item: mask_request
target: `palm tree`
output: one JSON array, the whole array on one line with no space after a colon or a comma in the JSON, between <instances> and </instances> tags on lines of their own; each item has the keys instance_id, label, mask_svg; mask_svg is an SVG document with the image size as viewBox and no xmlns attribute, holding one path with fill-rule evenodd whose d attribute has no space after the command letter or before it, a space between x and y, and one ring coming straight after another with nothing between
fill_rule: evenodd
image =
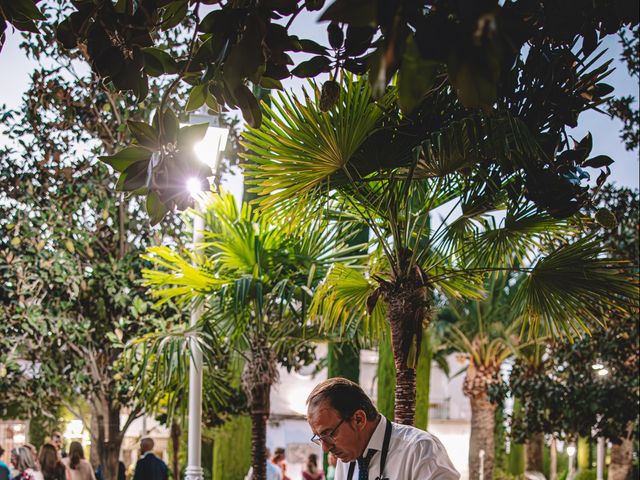
<instances>
[{"instance_id":1,"label":"palm tree","mask_svg":"<svg viewBox=\"0 0 640 480\"><path fill-rule=\"evenodd\" d=\"M352 258L349 253L361 247L345 247L344 240L350 237L334 226L319 222L301 230L291 230L272 217L255 212L245 203L240 210L231 194L212 194L208 198L204 215L206 227L204 244L199 246L200 252L176 251L168 247L151 248L146 258L152 262L154 269L144 270L145 283L157 297L183 304L196 300L206 304L205 320L212 331L208 341L226 343L243 360L242 385L247 395L252 424L252 463L255 479L266 479L265 460L266 424L270 410L270 391L278 376L278 361L290 368L313 358L309 341L314 338L314 329L305 324L305 317L315 284L326 274L329 265L337 261L349 262Z\"/></svg>"},{"instance_id":2,"label":"palm tree","mask_svg":"<svg viewBox=\"0 0 640 480\"><path fill-rule=\"evenodd\" d=\"M420 113L410 119L399 114L394 88L374 101L367 79L356 80L346 75L338 101L327 113L319 110L320 91L313 82L302 100L282 92L271 107L265 105L266 114L260 129L250 129L244 134L248 163L246 170L259 194L259 207L273 210L299 227L325 213L344 222L367 224L375 239L376 253L367 271L335 264L314 300L313 313L326 325L336 325L359 317L366 323L365 331L382 332L384 319L390 326L396 375L395 420L413 425L415 410L415 371L420 352L423 328L433 309L434 290L459 298L478 298L482 293L482 274L496 268L515 268L511 262L515 255L533 280L521 284L520 308L529 312L531 318L552 324L558 332L570 331L578 318L597 321L597 312L608 306L616 307L620 296L629 295L633 288L586 240L576 248L562 246L547 257L524 263L545 239L567 236L575 229L569 221L556 219L543 212L517 192L509 197L510 185L519 180L517 168L505 175L493 166L499 163L516 164L523 158L539 158L545 155L525 125L505 111L486 116L466 113L453 105L453 94L446 89L426 99ZM540 276L560 280L563 294L541 290ZM434 228L428 219L437 211L445 218ZM489 213L501 210L505 220L497 222Z\"/></svg>"},{"instance_id":3,"label":"palm tree","mask_svg":"<svg viewBox=\"0 0 640 480\"><path fill-rule=\"evenodd\" d=\"M512 300L516 290L509 282L511 275L500 273L491 276L486 285L487 294L482 300L470 301L449 301L446 306L438 315L438 321L450 324L447 340L452 349L465 355L468 361L462 392L470 399L472 417L469 450L469 479L479 479L480 463L483 463L485 478L493 478L495 443L495 415L498 404L490 395L490 386L502 384L501 367L505 360L512 356L517 348L518 340L515 334L519 325L512 309ZM479 457L479 451L484 451L484 460Z\"/></svg>"}]
</instances>

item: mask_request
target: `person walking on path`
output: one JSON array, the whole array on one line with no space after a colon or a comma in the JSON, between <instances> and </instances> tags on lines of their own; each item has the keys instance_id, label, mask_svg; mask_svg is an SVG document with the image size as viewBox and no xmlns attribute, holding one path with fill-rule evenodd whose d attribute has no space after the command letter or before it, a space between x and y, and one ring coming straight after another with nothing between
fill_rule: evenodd
<instances>
[{"instance_id":1,"label":"person walking on path","mask_svg":"<svg viewBox=\"0 0 640 480\"><path fill-rule=\"evenodd\" d=\"M168 467L163 461L155 456L152 451L154 447L154 441L150 438L143 438L140 443L141 457L136 464L133 480L168 480Z\"/></svg>"},{"instance_id":2,"label":"person walking on path","mask_svg":"<svg viewBox=\"0 0 640 480\"><path fill-rule=\"evenodd\" d=\"M302 473L303 480L320 480L324 479L324 474L318 467L318 458L316 454L309 454L305 468Z\"/></svg>"},{"instance_id":3,"label":"person walking on path","mask_svg":"<svg viewBox=\"0 0 640 480\"><path fill-rule=\"evenodd\" d=\"M22 446L11 452L15 457L17 474L13 480L45 480L37 465L32 454L31 449L25 446Z\"/></svg>"},{"instance_id":4,"label":"person walking on path","mask_svg":"<svg viewBox=\"0 0 640 480\"><path fill-rule=\"evenodd\" d=\"M75 441L70 444L68 456L62 460L65 465L68 469L70 473L70 480L96 480L91 464L85 459L83 446L78 442Z\"/></svg>"},{"instance_id":5,"label":"person walking on path","mask_svg":"<svg viewBox=\"0 0 640 480\"><path fill-rule=\"evenodd\" d=\"M377 411L372 402L359 385L344 378L334 377L317 385L307 399L307 420L314 435L311 440L322 448L325 453L330 452L338 458L335 480L366 480L380 478L411 480L457 480L461 477L452 464L442 443L434 436L412 426L397 424L388 420Z\"/></svg>"},{"instance_id":6,"label":"person walking on path","mask_svg":"<svg viewBox=\"0 0 640 480\"><path fill-rule=\"evenodd\" d=\"M45 480L71 480L70 474L65 466L59 458L57 449L51 444L44 444L40 450L38 458L41 471Z\"/></svg>"}]
</instances>

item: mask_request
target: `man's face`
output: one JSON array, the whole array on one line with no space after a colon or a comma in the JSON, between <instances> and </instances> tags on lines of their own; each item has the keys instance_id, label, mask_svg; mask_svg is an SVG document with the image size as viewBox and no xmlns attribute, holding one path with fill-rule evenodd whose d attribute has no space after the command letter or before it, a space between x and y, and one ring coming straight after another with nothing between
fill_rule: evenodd
<instances>
[{"instance_id":1,"label":"man's face","mask_svg":"<svg viewBox=\"0 0 640 480\"><path fill-rule=\"evenodd\" d=\"M363 435L363 429L366 422L366 417L363 411L359 410L349 419L342 419L337 411L324 402L314 408L310 407L307 413L307 420L314 434L322 438L321 445L324 453L330 452L342 461L346 463L356 460L360 456L366 445L363 443L367 441Z\"/></svg>"},{"instance_id":2,"label":"man's face","mask_svg":"<svg viewBox=\"0 0 640 480\"><path fill-rule=\"evenodd\" d=\"M61 435L57 434L54 434L52 437L52 444L57 450L61 450L62 446L62 440Z\"/></svg>"}]
</instances>

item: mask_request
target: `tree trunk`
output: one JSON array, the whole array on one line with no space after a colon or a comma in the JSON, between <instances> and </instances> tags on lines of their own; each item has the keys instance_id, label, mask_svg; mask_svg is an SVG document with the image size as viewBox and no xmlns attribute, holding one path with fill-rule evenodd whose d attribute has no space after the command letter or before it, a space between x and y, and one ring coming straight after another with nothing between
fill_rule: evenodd
<instances>
[{"instance_id":1,"label":"tree trunk","mask_svg":"<svg viewBox=\"0 0 640 480\"><path fill-rule=\"evenodd\" d=\"M544 433L535 433L528 438L525 447L525 469L528 471L532 471L543 472Z\"/></svg>"},{"instance_id":2,"label":"tree trunk","mask_svg":"<svg viewBox=\"0 0 640 480\"><path fill-rule=\"evenodd\" d=\"M173 478L177 480L180 478L179 458L180 442L181 430L179 424L174 420L171 425L170 433L171 437L172 450L172 462Z\"/></svg>"},{"instance_id":3,"label":"tree trunk","mask_svg":"<svg viewBox=\"0 0 640 480\"><path fill-rule=\"evenodd\" d=\"M463 392L470 400L472 414L469 453L469 480L480 480L481 469L483 473L482 478L488 480L493 478L495 447L495 413L497 405L489 401L487 388L499 378L499 365L489 366L477 365L471 360L467 368L465 379L463 386Z\"/></svg>"},{"instance_id":4,"label":"tree trunk","mask_svg":"<svg viewBox=\"0 0 640 480\"><path fill-rule=\"evenodd\" d=\"M493 478L493 471L495 443L494 439L495 417L495 412L496 406L490 402L486 397L471 398L471 409L472 413L469 452L469 480L480 480L481 463L484 464L483 471L483 479L490 480ZM484 451L483 462L481 462L481 451Z\"/></svg>"},{"instance_id":5,"label":"tree trunk","mask_svg":"<svg viewBox=\"0 0 640 480\"><path fill-rule=\"evenodd\" d=\"M93 414L96 419L97 432L92 432L92 442L96 442L99 461L102 466L103 475L105 480L117 480L118 472L119 455L124 433L120 429L120 408L111 404L105 399L101 399L94 402L92 406L94 410Z\"/></svg>"},{"instance_id":6,"label":"tree trunk","mask_svg":"<svg viewBox=\"0 0 640 480\"><path fill-rule=\"evenodd\" d=\"M632 434L634 426L630 425L627 437L623 438L621 444L613 444L611 448L611 459L608 471L608 480L627 480L631 478L633 455L633 438Z\"/></svg>"},{"instance_id":7,"label":"tree trunk","mask_svg":"<svg viewBox=\"0 0 640 480\"><path fill-rule=\"evenodd\" d=\"M393 284L387 283L383 284L382 289L387 308L387 316L391 330L393 352L396 375L395 410L394 414L396 423L414 425L415 421L416 387L416 369L420 353L423 329L423 322L429 307L422 278L415 272L407 278L397 278Z\"/></svg>"},{"instance_id":8,"label":"tree trunk","mask_svg":"<svg viewBox=\"0 0 640 480\"><path fill-rule=\"evenodd\" d=\"M242 383L248 397L252 426L251 446L252 456L253 480L266 480L266 426L270 411L270 394L271 386L277 379L277 371L275 354L270 349L264 336L256 334L251 339L251 352L249 361L246 365L243 374Z\"/></svg>"}]
</instances>

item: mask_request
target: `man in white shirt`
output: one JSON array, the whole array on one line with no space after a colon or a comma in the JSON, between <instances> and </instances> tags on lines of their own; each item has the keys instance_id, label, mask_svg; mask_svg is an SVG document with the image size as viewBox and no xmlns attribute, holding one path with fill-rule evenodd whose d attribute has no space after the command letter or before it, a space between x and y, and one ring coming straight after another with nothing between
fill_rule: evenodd
<instances>
[{"instance_id":1,"label":"man in white shirt","mask_svg":"<svg viewBox=\"0 0 640 480\"><path fill-rule=\"evenodd\" d=\"M314 434L312 441L321 446L324 452L330 452L338 458L335 480L458 480L460 476L453 466L441 442L431 434L411 426L395 424L378 413L371 400L358 385L344 378L335 377L317 385L307 399L307 420Z\"/></svg>"}]
</instances>

